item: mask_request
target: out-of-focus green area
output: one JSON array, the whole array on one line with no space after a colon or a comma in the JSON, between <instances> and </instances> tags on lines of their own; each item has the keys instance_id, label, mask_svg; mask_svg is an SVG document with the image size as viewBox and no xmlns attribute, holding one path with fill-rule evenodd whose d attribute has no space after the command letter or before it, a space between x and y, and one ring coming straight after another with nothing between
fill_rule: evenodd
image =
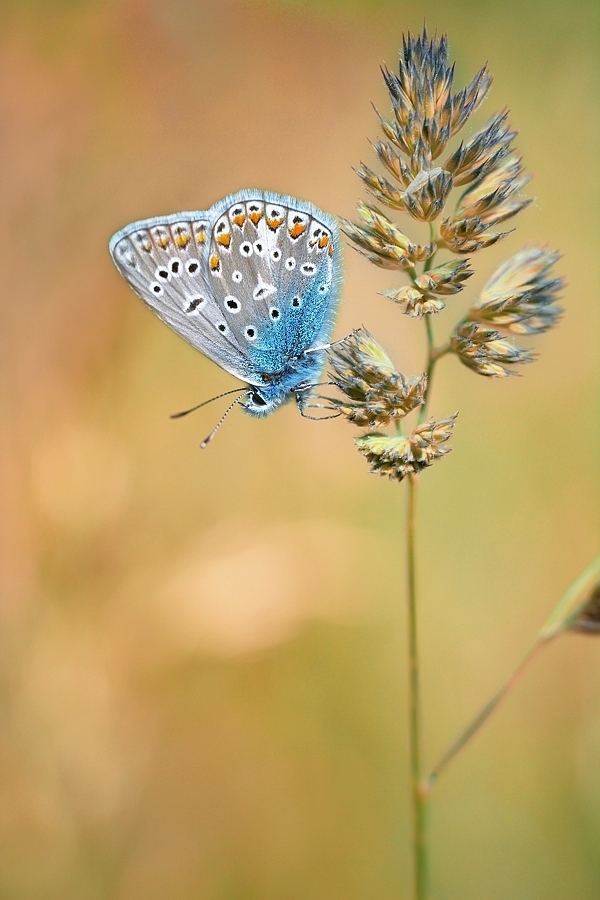
<instances>
[{"instance_id":1,"label":"out-of-focus green area","mask_svg":"<svg viewBox=\"0 0 600 900\"><path fill-rule=\"evenodd\" d=\"M234 386L233 379L186 345L148 312L115 272L106 250L110 233L136 218L207 206L228 193L251 185L294 194L349 217L361 188L351 166L375 161L367 139L379 136L371 101L388 111L378 64L394 64L403 29L448 31L460 88L487 59L496 79L490 97L466 133L507 105L538 201L514 221L518 231L472 260L478 274L434 322L440 336L452 326L497 262L533 241L562 250L567 314L560 327L535 341L541 359L521 378L487 381L447 358L440 364L432 410L438 417L460 410L452 454L423 475L418 525L426 762L434 760L516 663L561 593L596 551L598 532L598 355L596 6L583 3L288 3L116 0L112 2L4 4L0 42L0 169L2 281L1 568L0 896L14 900L386 900L407 896L409 884L403 533L404 489L370 476L344 421L304 421L291 406L261 422L234 412L207 452L197 448L220 414L217 404L177 423L167 415ZM600 641L569 635L547 649L476 741L445 774L434 794L432 820L434 900L593 900L600 895ZM376 294L399 281L347 249L344 298L336 335L363 324L380 338L405 374L423 371L424 330Z\"/></svg>"}]
</instances>

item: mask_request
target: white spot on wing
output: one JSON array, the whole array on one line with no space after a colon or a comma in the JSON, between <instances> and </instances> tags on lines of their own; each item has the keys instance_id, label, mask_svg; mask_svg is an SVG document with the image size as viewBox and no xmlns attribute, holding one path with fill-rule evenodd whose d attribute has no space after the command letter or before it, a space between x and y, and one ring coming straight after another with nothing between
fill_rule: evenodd
<instances>
[{"instance_id":1,"label":"white spot on wing","mask_svg":"<svg viewBox=\"0 0 600 900\"><path fill-rule=\"evenodd\" d=\"M264 299L275 293L277 289L271 284L266 283L259 274L259 280L257 285L253 291L253 298L256 300Z\"/></svg>"}]
</instances>

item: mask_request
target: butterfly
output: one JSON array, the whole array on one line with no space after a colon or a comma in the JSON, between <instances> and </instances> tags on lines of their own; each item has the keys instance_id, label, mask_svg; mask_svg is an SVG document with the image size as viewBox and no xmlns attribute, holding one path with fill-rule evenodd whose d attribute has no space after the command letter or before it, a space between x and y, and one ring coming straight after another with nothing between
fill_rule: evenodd
<instances>
[{"instance_id":1,"label":"butterfly","mask_svg":"<svg viewBox=\"0 0 600 900\"><path fill-rule=\"evenodd\" d=\"M341 251L339 230L335 219L308 202L271 192L246 189L218 201L206 211L185 212L133 222L113 235L108 247L119 273L160 319L212 361L247 384L237 402L250 415L264 417L294 398L302 415L321 374L339 300L341 281Z\"/></svg>"}]
</instances>

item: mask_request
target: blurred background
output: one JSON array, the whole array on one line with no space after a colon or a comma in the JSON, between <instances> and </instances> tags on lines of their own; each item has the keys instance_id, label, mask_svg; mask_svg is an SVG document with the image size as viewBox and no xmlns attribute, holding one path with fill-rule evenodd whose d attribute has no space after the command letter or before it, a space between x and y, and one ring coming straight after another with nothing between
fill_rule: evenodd
<instances>
[{"instance_id":1,"label":"blurred background","mask_svg":"<svg viewBox=\"0 0 600 900\"><path fill-rule=\"evenodd\" d=\"M306 422L291 405L262 422L234 412L207 452L197 448L220 414L219 403L176 423L168 415L236 385L234 381L155 319L118 276L106 250L111 233L136 218L208 206L231 191L254 186L296 195L350 218L362 188L351 167L376 161L368 142L379 136L371 101L388 112L379 64L395 65L403 29L447 31L460 89L487 60L495 79L489 98L465 131L468 136L493 113L508 106L537 202L510 223L517 231L473 260L477 274L434 323L441 339L501 260L532 241L561 250L567 313L559 328L534 340L541 359L520 378L488 381L447 358L439 366L431 411L438 417L460 410L451 454L422 476L419 515L419 583L426 763L430 765L517 662L562 592L596 553L598 534L597 4L590 2L268 2L232 0L74 0L1 4L0 105L2 308L0 654L0 896L9 900L388 900L407 896L410 882L404 587L404 488L375 478L352 445L353 428L342 421ZM600 641L567 635L546 649L485 729L438 783L431 808L434 900L592 900L600 895ZM422 372L425 330L376 294L400 282L346 248L346 282L336 336L362 324L378 335L405 374Z\"/></svg>"}]
</instances>

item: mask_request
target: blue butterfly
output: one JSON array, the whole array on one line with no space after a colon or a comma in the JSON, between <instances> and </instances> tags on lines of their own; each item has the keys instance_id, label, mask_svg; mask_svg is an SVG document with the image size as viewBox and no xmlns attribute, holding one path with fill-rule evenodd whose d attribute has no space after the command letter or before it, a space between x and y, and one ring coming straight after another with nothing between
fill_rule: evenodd
<instances>
[{"instance_id":1,"label":"blue butterfly","mask_svg":"<svg viewBox=\"0 0 600 900\"><path fill-rule=\"evenodd\" d=\"M236 400L248 414L261 417L269 414L294 397L302 414L306 408L310 394L321 374L339 300L341 280L341 252L339 230L334 218L307 202L292 197L256 190L242 190L221 200L205 211L184 212L135 222L115 233L108 246L117 269L137 294L168 326L224 369L247 384L242 397Z\"/></svg>"}]
</instances>

